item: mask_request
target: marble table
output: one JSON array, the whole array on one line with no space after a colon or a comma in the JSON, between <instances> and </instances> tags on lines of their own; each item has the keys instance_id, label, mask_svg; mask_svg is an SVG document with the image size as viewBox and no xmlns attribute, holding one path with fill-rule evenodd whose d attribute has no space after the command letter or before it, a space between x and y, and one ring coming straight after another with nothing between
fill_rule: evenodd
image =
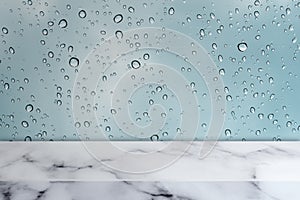
<instances>
[{"instance_id":1,"label":"marble table","mask_svg":"<svg viewBox=\"0 0 300 200\"><path fill-rule=\"evenodd\" d=\"M182 152L185 142L40 142L0 142L0 190L2 195L0 199L58 199L95 199L134 199L290 199L299 199L297 195L300 184L300 142L250 142L217 142L208 154L201 156L201 149L204 142L193 142ZM113 151L111 145L122 150ZM164 151L167 145L171 145L168 151ZM154 156L146 156L154 152ZM134 155L129 158L127 154ZM84 197L83 193L89 195ZM148 160L143 159L145 156Z\"/></svg>"}]
</instances>

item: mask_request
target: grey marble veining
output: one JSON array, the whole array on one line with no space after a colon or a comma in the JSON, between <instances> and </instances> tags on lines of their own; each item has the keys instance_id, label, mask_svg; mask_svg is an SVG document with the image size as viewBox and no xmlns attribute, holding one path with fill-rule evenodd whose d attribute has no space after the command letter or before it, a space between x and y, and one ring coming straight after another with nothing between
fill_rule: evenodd
<instances>
[{"instance_id":1,"label":"grey marble veining","mask_svg":"<svg viewBox=\"0 0 300 200\"><path fill-rule=\"evenodd\" d=\"M124 154L120 154L109 151L106 147L104 142L91 142L100 153L96 159L86 149L81 142L64 142L42 143L36 142L32 143L20 142L2 142L0 145L0 180L5 181L103 181L135 181L139 180L146 181L300 181L300 143L294 142L219 142L207 157L200 159L199 154L200 142L193 143L190 149L178 158L173 155L179 155L176 145L172 150L172 152L166 153L158 151L157 157L153 160L143 163L138 162L128 163L124 158ZM168 165L151 172L143 173L128 173L110 168L116 163L131 166L142 166L168 159L169 157L177 159ZM158 146L165 145L161 143L153 143L149 146L142 142L121 142L123 148L136 153L142 153Z\"/></svg>"}]
</instances>

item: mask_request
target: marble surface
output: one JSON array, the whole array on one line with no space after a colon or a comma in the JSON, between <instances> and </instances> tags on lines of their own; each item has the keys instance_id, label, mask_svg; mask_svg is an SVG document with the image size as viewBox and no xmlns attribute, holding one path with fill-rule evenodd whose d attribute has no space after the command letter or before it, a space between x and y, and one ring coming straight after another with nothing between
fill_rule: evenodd
<instances>
[{"instance_id":1,"label":"marble surface","mask_svg":"<svg viewBox=\"0 0 300 200\"><path fill-rule=\"evenodd\" d=\"M81 142L47 142L43 143L39 142L1 142L0 147L0 181L81 181L197 181L251 181L289 181L300 181L300 142L219 142L207 156L203 157L199 156L199 151L203 142L196 142L183 154L179 152L180 142L173 144L173 148L168 153L158 150L156 156L145 161L138 157L139 161L126 160L126 153L118 154L120 152L110 152L109 147L106 142L88 142L89 149ZM167 143L131 142L112 142L116 145L123 148L128 152L144 155L143 153L164 147ZM137 166L142 168L146 165L152 166L153 163L163 164L166 159L170 163L154 170L137 173L130 173L122 171L122 166L126 169ZM119 166L121 169L112 169L111 166ZM94 154L89 151L92 149Z\"/></svg>"},{"instance_id":2,"label":"marble surface","mask_svg":"<svg viewBox=\"0 0 300 200\"><path fill-rule=\"evenodd\" d=\"M114 182L57 182L35 181L29 182L0 182L0 199L7 200L82 200L97 200L101 199L110 200L163 200L167 199L176 200L232 200L299 200L299 190L300 182L255 182L251 181L241 182L128 182L124 181Z\"/></svg>"}]
</instances>

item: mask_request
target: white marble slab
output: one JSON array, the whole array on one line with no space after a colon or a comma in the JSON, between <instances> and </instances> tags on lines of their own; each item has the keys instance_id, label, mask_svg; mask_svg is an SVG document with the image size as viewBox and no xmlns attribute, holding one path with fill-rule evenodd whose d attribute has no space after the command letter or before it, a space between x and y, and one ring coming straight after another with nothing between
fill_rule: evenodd
<instances>
[{"instance_id":1,"label":"white marble slab","mask_svg":"<svg viewBox=\"0 0 300 200\"><path fill-rule=\"evenodd\" d=\"M180 153L176 147L180 147L181 142L178 142L170 152L166 153L162 151L155 152L156 157L151 157L147 162L139 157L140 161L126 161L126 153L122 154L109 151L108 142L91 142L87 145L79 142L0 142L0 181L109 181L135 181L139 180L144 181L300 181L300 142L219 142L206 157L200 158L199 153L201 148L202 142L195 142L185 154L179 157ZM128 152L144 155L144 152L164 147L169 144L165 142L149 143L151 142L113 142L114 145L124 149ZM128 173L123 171L112 169L111 166L117 166L126 168L147 165L152 166L151 162L161 164L160 161L172 161L173 158L177 160L152 172ZM97 156L91 154L91 150L99 150ZM86 146L90 147L88 150Z\"/></svg>"},{"instance_id":2,"label":"white marble slab","mask_svg":"<svg viewBox=\"0 0 300 200\"><path fill-rule=\"evenodd\" d=\"M167 199L176 200L199 200L203 199L208 200L299 200L299 190L300 182L218 182L128 182L124 181L114 182L57 182L35 181L29 182L0 182L0 199L8 200L87 200L97 200L101 199L110 200L163 200Z\"/></svg>"}]
</instances>

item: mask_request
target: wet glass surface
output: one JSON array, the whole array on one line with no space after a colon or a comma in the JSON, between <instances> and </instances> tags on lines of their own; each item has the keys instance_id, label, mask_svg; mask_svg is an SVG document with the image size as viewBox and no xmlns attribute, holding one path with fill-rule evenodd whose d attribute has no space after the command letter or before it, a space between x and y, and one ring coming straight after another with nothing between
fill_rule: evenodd
<instances>
[{"instance_id":1,"label":"wet glass surface","mask_svg":"<svg viewBox=\"0 0 300 200\"><path fill-rule=\"evenodd\" d=\"M295 0L285 1L256 0L252 1L123 1L119 0L109 1L13 1L5 0L0 2L0 56L0 140L38 141L43 140L152 140L184 140L189 139L202 140L210 135L209 130L218 131L220 140L300 140L300 134L300 91L299 66L300 2Z\"/></svg>"}]
</instances>

